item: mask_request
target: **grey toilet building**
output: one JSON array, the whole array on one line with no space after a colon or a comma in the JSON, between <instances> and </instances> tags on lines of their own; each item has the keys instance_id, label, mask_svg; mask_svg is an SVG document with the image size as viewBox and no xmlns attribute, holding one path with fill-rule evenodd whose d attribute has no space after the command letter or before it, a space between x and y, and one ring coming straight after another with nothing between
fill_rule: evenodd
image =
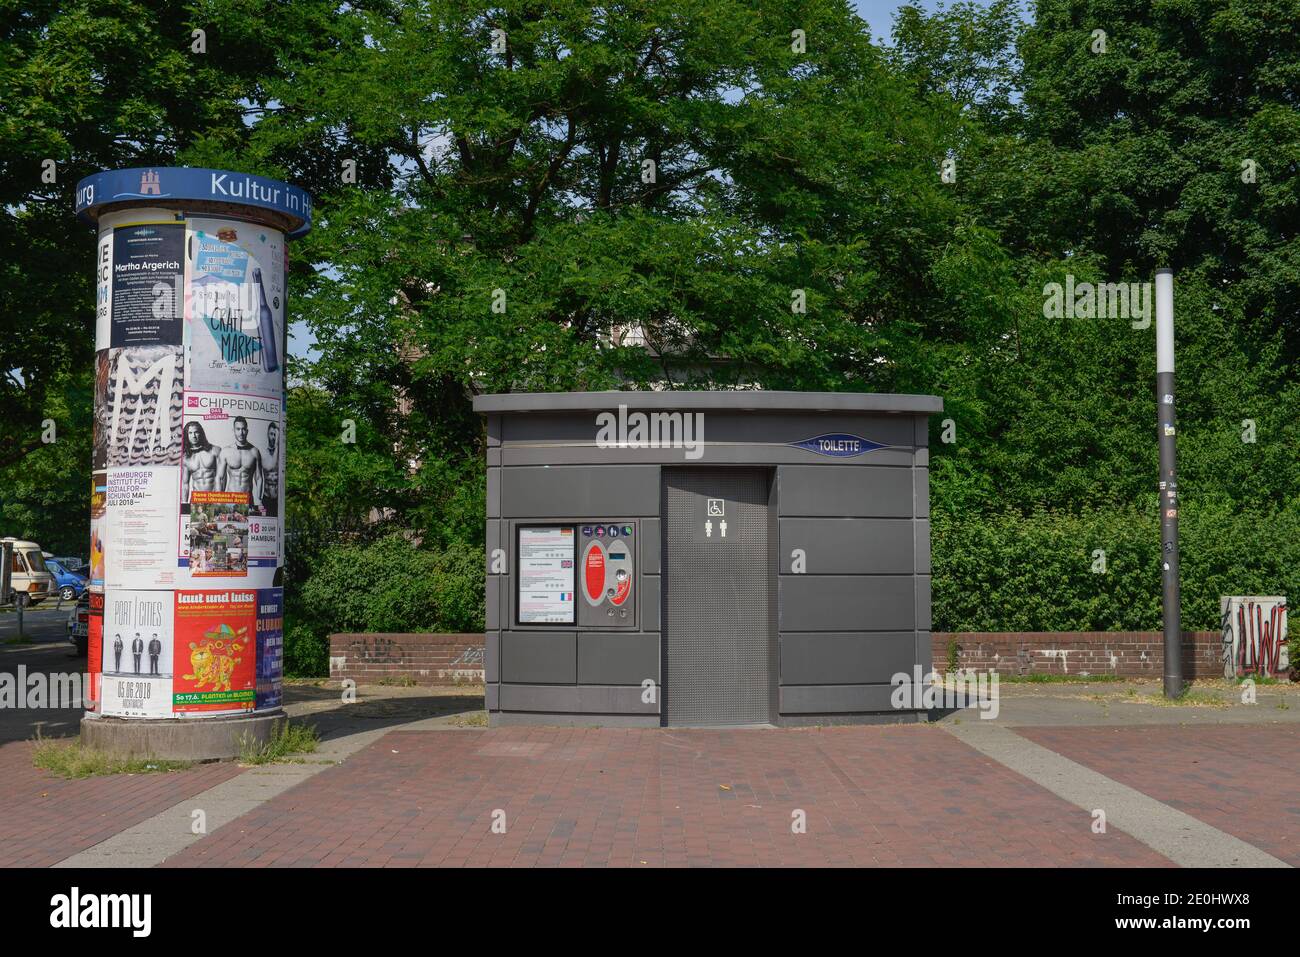
<instances>
[{"instance_id":1,"label":"grey toilet building","mask_svg":"<svg viewBox=\"0 0 1300 957\"><path fill-rule=\"evenodd\" d=\"M915 720L916 708L895 706L892 676L931 670L928 420L943 404L934 396L750 391L681 392L664 391L485 395L473 400L487 427L487 591L485 672L490 723L701 726Z\"/></svg>"}]
</instances>

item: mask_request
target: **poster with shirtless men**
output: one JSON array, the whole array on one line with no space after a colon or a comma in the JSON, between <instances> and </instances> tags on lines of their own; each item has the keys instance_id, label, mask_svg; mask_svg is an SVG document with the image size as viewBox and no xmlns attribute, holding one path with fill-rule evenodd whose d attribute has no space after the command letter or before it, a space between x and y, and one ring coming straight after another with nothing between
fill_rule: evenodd
<instances>
[{"instance_id":1,"label":"poster with shirtless men","mask_svg":"<svg viewBox=\"0 0 1300 957\"><path fill-rule=\"evenodd\" d=\"M215 584L212 579L234 579L254 587L272 585L282 556L280 516L283 505L283 405L279 399L231 393L186 392L182 431L180 563L191 581Z\"/></svg>"}]
</instances>

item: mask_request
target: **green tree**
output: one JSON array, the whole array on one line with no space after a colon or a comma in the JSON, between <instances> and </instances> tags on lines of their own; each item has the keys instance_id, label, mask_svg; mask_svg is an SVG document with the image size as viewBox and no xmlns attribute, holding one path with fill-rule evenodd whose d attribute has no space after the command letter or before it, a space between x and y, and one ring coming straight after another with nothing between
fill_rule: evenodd
<instances>
[{"instance_id":1,"label":"green tree","mask_svg":"<svg viewBox=\"0 0 1300 957\"><path fill-rule=\"evenodd\" d=\"M932 381L949 345L995 335L997 296L949 295L942 278L963 264L986 276L1005 269L986 233L968 219L938 175L957 112L915 100L843 0L688 0L600 7L577 3L510 3L489 10L446 0L414 0L352 14L367 43L335 51L266 86L279 108L256 123L248 150L274 150L313 129L338 129L392 158L395 180L360 171L355 185L341 183L320 198L321 227L299 247L304 259L331 265L301 285L295 308L316 335L319 355L310 376L340 407L360 410L403 459L415 463L401 511L429 541L477 540L481 533L481 424L468 405L474 391L592 389L651 385L867 390L920 389Z\"/></svg>"},{"instance_id":2,"label":"green tree","mask_svg":"<svg viewBox=\"0 0 1300 957\"><path fill-rule=\"evenodd\" d=\"M0 0L0 409L0 518L4 533L19 532L84 553L89 504L90 374L94 338L93 231L73 219L74 189L79 179L97 170L146 165L199 164L219 152L233 170L289 176L308 189L319 189L323 176L336 177L340 151L370 163L370 155L347 144L337 130L300 130L296 142L244 156L256 120L276 107L264 93L268 80L290 75L297 60L318 57L329 44L362 43L339 32L344 19L335 4L317 0L266 3L261 0L22 0ZM60 441L52 447L42 441L44 420L53 416Z\"/></svg>"}]
</instances>

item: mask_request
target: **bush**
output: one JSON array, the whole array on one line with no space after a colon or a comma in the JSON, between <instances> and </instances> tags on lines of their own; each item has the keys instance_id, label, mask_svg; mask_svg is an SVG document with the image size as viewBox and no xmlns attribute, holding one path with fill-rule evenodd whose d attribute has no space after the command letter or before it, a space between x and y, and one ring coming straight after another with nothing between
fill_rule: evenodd
<instances>
[{"instance_id":1,"label":"bush","mask_svg":"<svg viewBox=\"0 0 1300 957\"><path fill-rule=\"evenodd\" d=\"M340 545L326 550L313 565L306 580L287 599L285 658L286 674L316 676L328 673L328 635L334 632L482 632L484 625L484 563L482 549L458 544L441 551L423 550L398 533L368 544Z\"/></svg>"},{"instance_id":2,"label":"bush","mask_svg":"<svg viewBox=\"0 0 1300 957\"><path fill-rule=\"evenodd\" d=\"M1159 517L1154 500L1149 507L1100 508L1073 515L1041 509L1025 516L1011 511L990 515L933 513L932 526L934 630L941 631L1159 630L1161 626L1161 578ZM1212 502L1180 505L1180 569L1183 627L1187 630L1218 630L1221 594L1295 595L1300 589L1300 505L1293 503L1270 510L1241 510L1232 505ZM1096 549L1105 550L1106 573L1093 572Z\"/></svg>"}]
</instances>

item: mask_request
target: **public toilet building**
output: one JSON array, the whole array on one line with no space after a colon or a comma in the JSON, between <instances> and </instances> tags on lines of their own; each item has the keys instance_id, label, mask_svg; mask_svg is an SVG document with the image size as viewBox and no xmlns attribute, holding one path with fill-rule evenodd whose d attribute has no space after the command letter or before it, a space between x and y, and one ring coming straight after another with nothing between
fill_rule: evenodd
<instances>
[{"instance_id":1,"label":"public toilet building","mask_svg":"<svg viewBox=\"0 0 1300 957\"><path fill-rule=\"evenodd\" d=\"M922 713L910 703L898 708L892 677L930 671L931 590L928 503L928 417L943 408L934 396L748 391L683 392L665 391L486 395L473 401L487 425L487 528L486 697L491 723L675 726L779 725L914 720Z\"/></svg>"}]
</instances>

